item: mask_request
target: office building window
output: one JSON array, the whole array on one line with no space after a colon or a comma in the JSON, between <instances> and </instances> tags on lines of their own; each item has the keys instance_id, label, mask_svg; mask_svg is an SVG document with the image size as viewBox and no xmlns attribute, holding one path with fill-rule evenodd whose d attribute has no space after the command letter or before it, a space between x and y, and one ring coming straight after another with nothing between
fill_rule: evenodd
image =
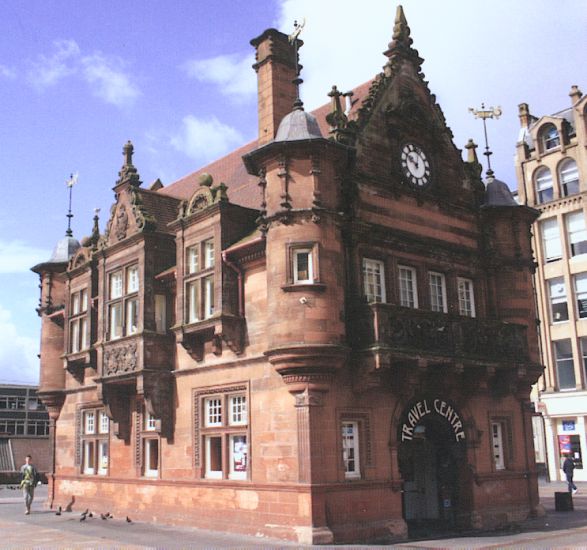
<instances>
[{"instance_id":1,"label":"office building window","mask_svg":"<svg viewBox=\"0 0 587 550\"><path fill-rule=\"evenodd\" d=\"M562 162L559 169L559 179L562 189L563 195L567 196L579 193L579 177L577 165L575 161L571 159Z\"/></svg>"},{"instance_id":2,"label":"office building window","mask_svg":"<svg viewBox=\"0 0 587 550\"><path fill-rule=\"evenodd\" d=\"M536 194L538 203L542 204L553 200L553 185L552 174L548 168L543 167L536 171L535 178Z\"/></svg>"},{"instance_id":3,"label":"office building window","mask_svg":"<svg viewBox=\"0 0 587 550\"><path fill-rule=\"evenodd\" d=\"M476 317L475 306L474 289L472 280L458 277L457 280L459 307L459 311L460 315L471 317Z\"/></svg>"},{"instance_id":4,"label":"office building window","mask_svg":"<svg viewBox=\"0 0 587 550\"><path fill-rule=\"evenodd\" d=\"M587 318L587 273L580 273L573 276L574 281L575 297L577 307L577 313L579 318Z\"/></svg>"},{"instance_id":5,"label":"office building window","mask_svg":"<svg viewBox=\"0 0 587 550\"><path fill-rule=\"evenodd\" d=\"M416 275L416 271L414 268L403 266L398 266L399 274L400 305L405 307L414 308L418 308L417 282Z\"/></svg>"},{"instance_id":6,"label":"office building window","mask_svg":"<svg viewBox=\"0 0 587 550\"><path fill-rule=\"evenodd\" d=\"M96 409L87 409L82 411L82 427L81 431L80 444L82 456L82 473L89 475L97 474L104 475L108 474L109 458L109 443L110 421L104 410Z\"/></svg>"},{"instance_id":7,"label":"office building window","mask_svg":"<svg viewBox=\"0 0 587 550\"><path fill-rule=\"evenodd\" d=\"M89 345L88 328L88 296L87 289L82 289L71 294L70 298L69 343L69 349L70 353L75 353L87 349Z\"/></svg>"},{"instance_id":8,"label":"office building window","mask_svg":"<svg viewBox=\"0 0 587 550\"><path fill-rule=\"evenodd\" d=\"M134 334L138 331L139 311L139 300L138 296L139 284L139 274L137 264L123 269L118 270L109 274L108 279L109 283L108 304L108 338L111 340Z\"/></svg>"},{"instance_id":9,"label":"office building window","mask_svg":"<svg viewBox=\"0 0 587 550\"><path fill-rule=\"evenodd\" d=\"M581 210L567 215L566 219L568 238L570 249L570 256L572 257L587 253L587 229L585 223L585 216L583 210Z\"/></svg>"},{"instance_id":10,"label":"office building window","mask_svg":"<svg viewBox=\"0 0 587 550\"><path fill-rule=\"evenodd\" d=\"M545 261L550 262L558 260L562 257L562 247L558 222L557 218L551 218L544 221L540 224L544 250Z\"/></svg>"},{"instance_id":11,"label":"office building window","mask_svg":"<svg viewBox=\"0 0 587 550\"><path fill-rule=\"evenodd\" d=\"M553 323L565 321L569 320L566 289L564 279L560 277L548 281L551 310L551 318Z\"/></svg>"},{"instance_id":12,"label":"office building window","mask_svg":"<svg viewBox=\"0 0 587 550\"><path fill-rule=\"evenodd\" d=\"M540 139L542 143L543 147L543 151L549 150L559 146L560 144L560 139L559 134L556 128L553 124L547 124L540 130Z\"/></svg>"},{"instance_id":13,"label":"office building window","mask_svg":"<svg viewBox=\"0 0 587 550\"><path fill-rule=\"evenodd\" d=\"M447 311L446 286L445 277L442 273L430 272L428 274L429 281L430 303L431 310L433 311L446 313Z\"/></svg>"},{"instance_id":14,"label":"office building window","mask_svg":"<svg viewBox=\"0 0 587 550\"><path fill-rule=\"evenodd\" d=\"M559 390L571 390L576 388L576 384L572 351L571 341L570 339L566 339L553 342L554 347L557 371L558 385Z\"/></svg>"},{"instance_id":15,"label":"office building window","mask_svg":"<svg viewBox=\"0 0 587 550\"><path fill-rule=\"evenodd\" d=\"M384 274L384 265L382 261L365 258L363 258L363 287L364 295L368 303L381 302L386 302L386 294Z\"/></svg>"},{"instance_id":16,"label":"office building window","mask_svg":"<svg viewBox=\"0 0 587 550\"><path fill-rule=\"evenodd\" d=\"M580 339L580 343L583 365L583 375L586 380L587 380L587 337L581 337Z\"/></svg>"}]
</instances>

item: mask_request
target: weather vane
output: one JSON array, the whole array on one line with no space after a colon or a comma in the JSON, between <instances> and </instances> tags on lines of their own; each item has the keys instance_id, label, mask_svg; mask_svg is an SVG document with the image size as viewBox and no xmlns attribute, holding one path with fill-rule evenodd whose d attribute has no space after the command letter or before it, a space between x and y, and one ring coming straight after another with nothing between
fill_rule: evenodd
<instances>
[{"instance_id":1,"label":"weather vane","mask_svg":"<svg viewBox=\"0 0 587 550\"><path fill-rule=\"evenodd\" d=\"M484 132L485 142L485 152L483 153L487 158L487 165L488 163L487 174L488 176L492 176L493 172L491 168L490 159L491 153L488 143L488 138L486 126L486 119L497 119L501 116L502 112L501 107L489 107L487 110L482 102L480 111L473 108L469 108L469 112L470 112L477 118L481 118L483 121Z\"/></svg>"},{"instance_id":2,"label":"weather vane","mask_svg":"<svg viewBox=\"0 0 587 550\"><path fill-rule=\"evenodd\" d=\"M68 224L66 236L72 237L71 223L71 219L73 216L71 208L72 204L72 190L73 186L77 183L78 177L77 171L75 174L71 174L69 179L65 182L69 190L69 204L67 217L68 219Z\"/></svg>"},{"instance_id":3,"label":"weather vane","mask_svg":"<svg viewBox=\"0 0 587 550\"><path fill-rule=\"evenodd\" d=\"M296 98L294 102L294 109L303 109L303 103L300 97L300 86L303 82L300 76L301 69L298 58L298 38L306 23L305 18L303 18L302 23L298 24L297 19L294 23L294 30L288 37L288 42L294 46L294 52L295 60L294 58L296 78L292 81L296 87Z\"/></svg>"}]
</instances>

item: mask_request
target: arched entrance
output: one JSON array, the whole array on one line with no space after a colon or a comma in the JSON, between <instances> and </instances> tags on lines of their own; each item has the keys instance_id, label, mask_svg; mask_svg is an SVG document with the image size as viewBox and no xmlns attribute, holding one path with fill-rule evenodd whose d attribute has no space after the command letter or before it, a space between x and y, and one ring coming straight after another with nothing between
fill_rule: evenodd
<instances>
[{"instance_id":1,"label":"arched entrance","mask_svg":"<svg viewBox=\"0 0 587 550\"><path fill-rule=\"evenodd\" d=\"M414 400L404 409L398 429L398 451L399 467L403 482L403 517L411 528L417 525L426 525L431 528L451 528L455 521L455 512L458 507L460 478L465 464L465 435L462 418L456 408L445 399L432 397Z\"/></svg>"}]
</instances>

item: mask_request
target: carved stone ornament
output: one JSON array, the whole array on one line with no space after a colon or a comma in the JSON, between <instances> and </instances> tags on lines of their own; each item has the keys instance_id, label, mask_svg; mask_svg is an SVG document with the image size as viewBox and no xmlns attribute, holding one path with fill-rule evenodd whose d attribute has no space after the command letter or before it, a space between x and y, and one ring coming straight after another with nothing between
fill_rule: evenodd
<instances>
[{"instance_id":1,"label":"carved stone ornament","mask_svg":"<svg viewBox=\"0 0 587 550\"><path fill-rule=\"evenodd\" d=\"M115 230L115 234L116 238L120 241L126 238L127 233L128 229L128 215L125 208L123 204L119 209L116 215Z\"/></svg>"},{"instance_id":2,"label":"carved stone ornament","mask_svg":"<svg viewBox=\"0 0 587 550\"><path fill-rule=\"evenodd\" d=\"M103 376L110 376L128 373L136 371L138 367L137 354L137 343L133 341L128 343L110 347L104 351L103 372Z\"/></svg>"}]
</instances>

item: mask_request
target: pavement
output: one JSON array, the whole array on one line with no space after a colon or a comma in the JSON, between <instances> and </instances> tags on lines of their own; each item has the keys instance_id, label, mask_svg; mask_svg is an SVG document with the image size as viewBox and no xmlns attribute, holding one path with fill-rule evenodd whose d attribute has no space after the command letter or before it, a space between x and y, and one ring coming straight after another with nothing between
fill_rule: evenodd
<instances>
[{"instance_id":1,"label":"pavement","mask_svg":"<svg viewBox=\"0 0 587 550\"><path fill-rule=\"evenodd\" d=\"M127 522L125 518L102 520L99 514L80 522L80 512L64 513L57 517L54 510L46 510L47 486L42 486L37 489L31 515L25 517L20 490L9 486L0 486L0 546L1 550L24 549L90 549L207 549L226 548L241 549L250 548L283 549L293 548L352 549L366 548L373 549L389 548L414 549L506 549L587 548L587 483L577 483L579 491L573 498L575 510L570 512L555 512L554 492L566 491L566 483L555 482L540 484L540 496L547 513L544 518L535 518L507 529L483 532L450 534L443 539L410 541L393 545L347 545L304 547L296 543L182 527L175 527L143 522Z\"/></svg>"}]
</instances>

